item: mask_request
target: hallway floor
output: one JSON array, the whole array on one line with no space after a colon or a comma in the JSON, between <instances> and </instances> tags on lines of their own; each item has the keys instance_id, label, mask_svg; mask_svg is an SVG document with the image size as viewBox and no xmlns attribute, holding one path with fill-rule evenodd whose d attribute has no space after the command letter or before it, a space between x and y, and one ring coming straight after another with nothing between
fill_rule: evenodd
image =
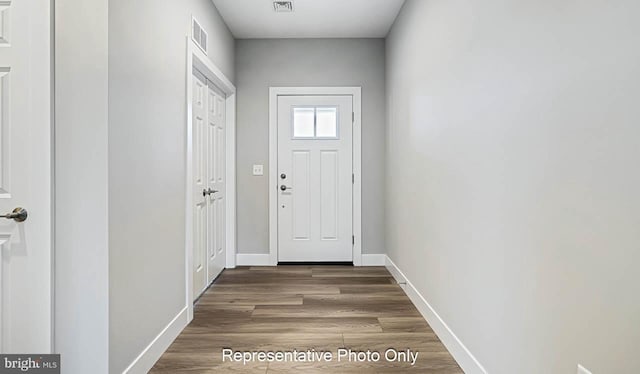
<instances>
[{"instance_id":1,"label":"hallway floor","mask_svg":"<svg viewBox=\"0 0 640 374\"><path fill-rule=\"evenodd\" d=\"M150 373L202 373L225 372L252 373L396 373L402 371L446 374L463 372L387 270L383 267L317 266L279 266L275 267L242 267L226 270L200 299L195 307L193 321L179 336L152 369ZM222 348L230 348L236 351L306 351L312 349L332 352L334 358L329 362L248 362L222 362ZM339 347L356 351L378 351L381 356L378 362L349 362L348 358L337 359ZM409 350L419 352L414 366L409 362L386 361L384 354L389 347L399 352Z\"/></svg>"}]
</instances>

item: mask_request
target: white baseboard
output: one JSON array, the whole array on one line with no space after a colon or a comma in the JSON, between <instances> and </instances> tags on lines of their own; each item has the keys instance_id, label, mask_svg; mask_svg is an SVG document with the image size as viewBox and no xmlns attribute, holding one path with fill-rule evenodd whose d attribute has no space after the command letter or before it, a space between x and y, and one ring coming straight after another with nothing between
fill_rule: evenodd
<instances>
[{"instance_id":1,"label":"white baseboard","mask_svg":"<svg viewBox=\"0 0 640 374\"><path fill-rule=\"evenodd\" d=\"M362 254L362 266L385 266L386 264L386 257L388 257L384 254Z\"/></svg>"},{"instance_id":2,"label":"white baseboard","mask_svg":"<svg viewBox=\"0 0 640 374\"><path fill-rule=\"evenodd\" d=\"M470 374L488 374L484 368L448 326L445 322L418 291L397 266L386 256L386 262L385 266L404 290L407 295L446 347L465 373Z\"/></svg>"},{"instance_id":3,"label":"white baseboard","mask_svg":"<svg viewBox=\"0 0 640 374\"><path fill-rule=\"evenodd\" d=\"M123 374L143 374L148 373L153 366L187 325L188 321L187 307L185 306L174 318L156 337L136 358L123 372Z\"/></svg>"},{"instance_id":4,"label":"white baseboard","mask_svg":"<svg viewBox=\"0 0 640 374\"><path fill-rule=\"evenodd\" d=\"M236 266L271 266L270 258L270 254L236 254Z\"/></svg>"}]
</instances>

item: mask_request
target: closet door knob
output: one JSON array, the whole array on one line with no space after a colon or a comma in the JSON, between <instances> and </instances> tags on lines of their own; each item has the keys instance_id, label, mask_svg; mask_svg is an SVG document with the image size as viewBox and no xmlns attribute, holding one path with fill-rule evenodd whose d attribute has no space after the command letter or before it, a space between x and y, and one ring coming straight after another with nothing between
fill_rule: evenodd
<instances>
[{"instance_id":1,"label":"closet door knob","mask_svg":"<svg viewBox=\"0 0 640 374\"><path fill-rule=\"evenodd\" d=\"M17 222L24 222L28 217L28 211L20 207L16 207L11 213L0 215L0 218L12 219Z\"/></svg>"}]
</instances>

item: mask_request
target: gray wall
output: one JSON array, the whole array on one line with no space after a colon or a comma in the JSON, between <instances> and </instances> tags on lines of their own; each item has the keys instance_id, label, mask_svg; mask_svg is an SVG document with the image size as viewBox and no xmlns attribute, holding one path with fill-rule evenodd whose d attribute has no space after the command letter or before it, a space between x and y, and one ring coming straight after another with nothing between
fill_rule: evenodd
<instances>
[{"instance_id":1,"label":"gray wall","mask_svg":"<svg viewBox=\"0 0 640 374\"><path fill-rule=\"evenodd\" d=\"M385 223L383 199L384 195L384 123L385 113L384 90L384 39L283 39L277 40L262 39L258 40L238 40L236 44L237 104L237 184L238 188L237 217L238 253L268 253L269 245L268 202L269 122L269 86L361 86L363 98L362 156L363 162L362 180L363 253L384 253L384 229ZM252 164L263 164L265 168L264 177L252 176Z\"/></svg>"},{"instance_id":2,"label":"gray wall","mask_svg":"<svg viewBox=\"0 0 640 374\"><path fill-rule=\"evenodd\" d=\"M640 260L640 175L638 171L640 128L640 43L639 2L592 0L563 2L519 1L408 0L387 41L387 170L393 170L393 178L387 179L388 249L391 258L490 373L575 373L578 362L595 373L640 373L640 301L638 264Z\"/></svg>"},{"instance_id":3,"label":"gray wall","mask_svg":"<svg viewBox=\"0 0 640 374\"><path fill-rule=\"evenodd\" d=\"M108 182L107 178L108 152L107 92L108 80L107 64L108 42L107 19L108 0L55 0L55 218L55 334L55 352L62 354L64 373L87 373L106 374L108 369L108 315L109 311L108 254Z\"/></svg>"},{"instance_id":4,"label":"gray wall","mask_svg":"<svg viewBox=\"0 0 640 374\"><path fill-rule=\"evenodd\" d=\"M186 113L186 36L189 32L192 13L209 33L209 56L230 79L234 79L234 40L210 0L167 1L137 0L110 0L109 5L109 213L110 313L109 344L111 373L122 372L132 361L185 306L185 266L184 245Z\"/></svg>"}]
</instances>

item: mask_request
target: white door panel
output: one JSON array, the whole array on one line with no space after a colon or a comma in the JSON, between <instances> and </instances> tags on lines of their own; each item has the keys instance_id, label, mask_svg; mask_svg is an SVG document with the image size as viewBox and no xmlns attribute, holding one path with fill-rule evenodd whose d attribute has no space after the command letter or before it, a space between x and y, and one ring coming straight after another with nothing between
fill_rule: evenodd
<instances>
[{"instance_id":1,"label":"white door panel","mask_svg":"<svg viewBox=\"0 0 640 374\"><path fill-rule=\"evenodd\" d=\"M194 69L193 84L192 112L193 140L193 195L194 199L193 280L193 299L195 300L220 273L224 269L226 260L225 245L225 192L225 97L200 72Z\"/></svg>"},{"instance_id":2,"label":"white door panel","mask_svg":"<svg viewBox=\"0 0 640 374\"><path fill-rule=\"evenodd\" d=\"M306 150L301 151L293 151L292 154L291 180L296 187L296 193L294 196L292 191L288 191L282 192L283 212L283 216L288 216L285 204L287 200L291 200L291 220L293 224L293 231L290 236L287 234L283 239L290 238L294 240L309 240L311 237L311 183L310 177L311 167L311 152ZM287 183L286 179L281 182Z\"/></svg>"},{"instance_id":3,"label":"white door panel","mask_svg":"<svg viewBox=\"0 0 640 374\"><path fill-rule=\"evenodd\" d=\"M192 112L193 140L193 199L194 209L193 226L194 230L193 251L193 299L197 298L205 288L207 277L206 256L207 222L208 206L205 192L207 188L207 139L208 127L206 123L207 119L207 90L206 81L194 75L193 80Z\"/></svg>"},{"instance_id":4,"label":"white door panel","mask_svg":"<svg viewBox=\"0 0 640 374\"><path fill-rule=\"evenodd\" d=\"M352 132L352 96L278 96L278 178L281 188L278 192L278 260L282 262L321 261L352 262L352 201Z\"/></svg>"},{"instance_id":5,"label":"white door panel","mask_svg":"<svg viewBox=\"0 0 640 374\"><path fill-rule=\"evenodd\" d=\"M337 151L320 151L320 238L323 240L338 240L338 228L341 220L338 213L339 203L339 155Z\"/></svg>"},{"instance_id":6,"label":"white door panel","mask_svg":"<svg viewBox=\"0 0 640 374\"><path fill-rule=\"evenodd\" d=\"M0 6L0 214L10 213L16 207L24 207L28 213L27 220L21 223L0 217L0 353L51 353L52 330L51 235L51 180L51 44L51 10L49 1L1 1Z\"/></svg>"},{"instance_id":7,"label":"white door panel","mask_svg":"<svg viewBox=\"0 0 640 374\"><path fill-rule=\"evenodd\" d=\"M224 97L215 87L209 84L208 92L209 96L208 111L208 128L210 141L208 145L209 163L208 191L213 191L208 195L210 215L208 234L208 257L207 261L208 271L207 285L214 280L224 268L225 264L224 239L225 232L224 209L225 203L224 199L225 185L225 135L224 131L225 119L225 104Z\"/></svg>"}]
</instances>

